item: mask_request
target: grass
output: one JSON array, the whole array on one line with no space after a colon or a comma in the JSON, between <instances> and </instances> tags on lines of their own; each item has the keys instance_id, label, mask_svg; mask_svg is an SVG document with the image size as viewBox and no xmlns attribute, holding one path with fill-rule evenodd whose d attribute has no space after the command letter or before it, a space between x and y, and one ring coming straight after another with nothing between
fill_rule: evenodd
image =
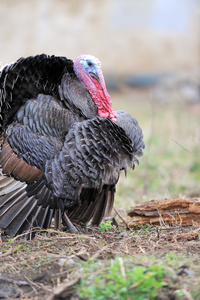
<instances>
[{"instance_id":1,"label":"grass","mask_svg":"<svg viewBox=\"0 0 200 300\"><path fill-rule=\"evenodd\" d=\"M81 283L78 287L79 292L79 296L83 298L101 300L111 299L115 300L122 299L120 300L133 299L141 300L146 299L151 299L155 298L158 294L158 290L167 284L163 281L165 268L163 266L153 265L149 265L148 267L142 266L125 266L125 259L119 257L114 260L112 260L107 264L102 265L102 263L98 261L98 262L90 264L84 264L83 271L83 276L81 280ZM93 275L91 278L91 269Z\"/></svg>"},{"instance_id":2,"label":"grass","mask_svg":"<svg viewBox=\"0 0 200 300\"><path fill-rule=\"evenodd\" d=\"M0 255L1 263L0 268L1 276L30 282L29 290L23 291L23 295L35 294L36 298L45 294L47 299L50 292L57 299L63 299L61 295L57 296L56 288L61 282L66 283L68 290L70 282L74 282L71 294L77 299L103 299L107 300L112 299L120 300L125 299L193 299L198 300L200 296L200 276L199 241L169 242L166 236L178 234L180 229L165 231L160 231L159 237L155 228L147 225L142 226L136 230L124 231L113 226L108 222L102 222L103 231L96 230L90 235L69 235L64 232L56 235L52 233L39 235L32 241L10 240L6 243L0 243ZM181 232L188 232L193 228L181 228Z\"/></svg>"},{"instance_id":3,"label":"grass","mask_svg":"<svg viewBox=\"0 0 200 300\"><path fill-rule=\"evenodd\" d=\"M106 222L102 222L99 226L98 229L99 227L100 232L106 232L104 231L108 230L112 228L116 228L116 226L114 225L112 225L112 221L104 221Z\"/></svg>"},{"instance_id":4,"label":"grass","mask_svg":"<svg viewBox=\"0 0 200 300\"><path fill-rule=\"evenodd\" d=\"M138 99L131 100L131 95L128 94L122 104L120 100L115 100L116 109L124 109L130 112L138 120L143 131L146 147L144 150L144 154L140 159L140 165L136 167L134 171L129 171L126 179L122 174L117 189L116 202L120 207L127 208L145 200L158 199L169 197L200 195L200 186L198 183L200 179L200 148L199 119L200 107L196 104L172 103L160 104L154 101L151 94L147 94L146 99L141 101L141 94Z\"/></svg>"},{"instance_id":5,"label":"grass","mask_svg":"<svg viewBox=\"0 0 200 300\"><path fill-rule=\"evenodd\" d=\"M82 268L80 268L81 276L81 281L76 285L75 290L81 299L103 300L112 299L118 300L125 299L123 300L135 299L139 300L146 299L148 300L153 299L161 300L162 299L200 299L200 291L199 280L200 270L199 253L194 253L186 255L184 251L179 253L172 252L168 252L166 246L166 251L155 251L155 253L143 255L137 254L131 256L115 257L115 259L105 260L90 261L82 264Z\"/></svg>"}]
</instances>

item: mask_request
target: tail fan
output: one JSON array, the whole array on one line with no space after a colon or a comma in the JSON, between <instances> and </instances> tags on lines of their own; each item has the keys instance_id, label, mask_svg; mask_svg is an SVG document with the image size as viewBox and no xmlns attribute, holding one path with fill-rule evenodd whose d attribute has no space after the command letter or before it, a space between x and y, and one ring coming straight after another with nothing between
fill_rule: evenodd
<instances>
[{"instance_id":1,"label":"tail fan","mask_svg":"<svg viewBox=\"0 0 200 300\"><path fill-rule=\"evenodd\" d=\"M46 229L50 226L52 219L54 215L54 209L47 205L45 206L41 205L41 199L44 200L44 195L46 195L45 202L52 197L51 193L44 188L44 186L40 186L40 188L35 188L35 194L28 195L27 190L27 184L20 182L16 180L11 177L6 177L1 174L0 177L0 226L5 234L12 236L18 235L34 229Z\"/></svg>"}]
</instances>

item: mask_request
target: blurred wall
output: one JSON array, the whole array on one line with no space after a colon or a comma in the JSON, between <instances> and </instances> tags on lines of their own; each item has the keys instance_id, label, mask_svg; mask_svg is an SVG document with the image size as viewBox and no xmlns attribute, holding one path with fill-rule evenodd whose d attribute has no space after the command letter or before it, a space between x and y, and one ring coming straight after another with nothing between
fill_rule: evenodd
<instances>
[{"instance_id":1,"label":"blurred wall","mask_svg":"<svg viewBox=\"0 0 200 300\"><path fill-rule=\"evenodd\" d=\"M4 0L0 0L0 61L7 63L15 60L21 56L25 56L43 53L66 56L73 59L80 53L89 53L95 55L102 61L104 72L115 72L119 74L134 72L166 71L195 69L199 67L200 61L200 0L194 0L100 0Z\"/></svg>"}]
</instances>

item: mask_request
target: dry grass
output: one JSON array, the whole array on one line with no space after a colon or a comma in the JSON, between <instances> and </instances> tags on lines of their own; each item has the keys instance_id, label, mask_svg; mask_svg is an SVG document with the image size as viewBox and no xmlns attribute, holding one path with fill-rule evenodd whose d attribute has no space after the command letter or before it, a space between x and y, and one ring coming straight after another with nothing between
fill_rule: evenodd
<instances>
[{"instance_id":1,"label":"dry grass","mask_svg":"<svg viewBox=\"0 0 200 300\"><path fill-rule=\"evenodd\" d=\"M147 228L143 227L136 231L126 231L124 227L120 227L120 229L109 229L102 233L95 229L87 235L72 235L61 232L56 234L54 233L46 233L43 235L37 235L33 241L11 240L7 243L0 244L0 256L1 262L0 273L3 278L9 278L13 279L16 286L16 292L22 297L34 299L41 299L42 296L47 298L54 292L56 294L57 287L63 282L65 283L62 291L72 292L69 282L74 284L84 275L82 262L98 264L100 259L102 270L103 270L108 261L121 257L132 266L137 265L147 266L151 264L162 265L166 266L166 279L168 282L167 299L171 299L169 295L173 291L185 289L189 293L193 290L197 293L197 287L199 283L200 267L199 260L200 246L199 239L192 240L181 238L181 234L186 236L196 229L191 227L183 228L179 227L175 228ZM184 285L181 283L184 278ZM76 295L76 299L81 299Z\"/></svg>"}]
</instances>

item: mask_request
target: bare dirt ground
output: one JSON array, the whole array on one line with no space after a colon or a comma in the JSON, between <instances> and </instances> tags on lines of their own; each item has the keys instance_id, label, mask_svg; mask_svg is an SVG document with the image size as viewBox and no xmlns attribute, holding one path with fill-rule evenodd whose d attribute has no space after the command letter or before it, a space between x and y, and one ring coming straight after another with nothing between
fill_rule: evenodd
<instances>
[{"instance_id":1,"label":"bare dirt ground","mask_svg":"<svg viewBox=\"0 0 200 300\"><path fill-rule=\"evenodd\" d=\"M8 240L7 241L2 238L0 245L0 298L3 299L72 299L81 299L73 288L81 278L81 262L86 261L108 260L120 256L126 258L127 256L132 257L133 263L146 266L154 260L157 264L165 264L167 257L168 267L173 275L165 279L168 283L168 287L165 294L156 299L193 299L187 290L192 281L194 286L199 284L200 267L198 264L198 258L197 254L200 253L199 227L178 227L170 228L166 227L162 228L147 228L143 227L136 230L127 230L123 224L118 228L112 228L101 232L97 229L88 230L87 234L77 235L73 235L62 232L49 232L37 235L36 238L30 241L20 239ZM185 298L176 298L174 291L181 287L185 294ZM187 264L185 264L185 257L187 257ZM3 294L7 296L3 298Z\"/></svg>"}]
</instances>

